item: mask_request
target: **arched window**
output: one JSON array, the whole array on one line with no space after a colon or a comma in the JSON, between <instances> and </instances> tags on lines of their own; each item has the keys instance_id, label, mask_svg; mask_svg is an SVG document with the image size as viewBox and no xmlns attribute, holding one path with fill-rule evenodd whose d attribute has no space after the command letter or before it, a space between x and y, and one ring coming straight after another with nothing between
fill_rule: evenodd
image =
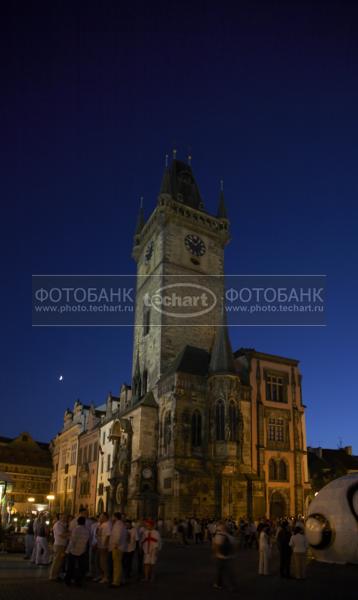
<instances>
[{"instance_id":1,"label":"arched window","mask_svg":"<svg viewBox=\"0 0 358 600\"><path fill-rule=\"evenodd\" d=\"M219 441L224 441L225 439L225 409L224 404L222 400L219 400L216 404L215 412L216 430L216 440Z\"/></svg>"},{"instance_id":2,"label":"arched window","mask_svg":"<svg viewBox=\"0 0 358 600\"><path fill-rule=\"evenodd\" d=\"M269 480L274 481L278 480L277 479L277 467L276 463L274 459L270 459L269 464Z\"/></svg>"},{"instance_id":3,"label":"arched window","mask_svg":"<svg viewBox=\"0 0 358 600\"><path fill-rule=\"evenodd\" d=\"M288 479L288 471L286 462L282 459L283 460L280 460L278 471L279 477L278 477L280 481L287 481Z\"/></svg>"},{"instance_id":4,"label":"arched window","mask_svg":"<svg viewBox=\"0 0 358 600\"><path fill-rule=\"evenodd\" d=\"M237 439L237 411L235 403L232 400L229 405L229 437L230 441L236 441Z\"/></svg>"},{"instance_id":5,"label":"arched window","mask_svg":"<svg viewBox=\"0 0 358 600\"><path fill-rule=\"evenodd\" d=\"M201 413L197 410L195 410L192 416L191 429L192 446L195 447L200 447L202 443L202 420Z\"/></svg>"},{"instance_id":6,"label":"arched window","mask_svg":"<svg viewBox=\"0 0 358 600\"><path fill-rule=\"evenodd\" d=\"M172 433L171 422L171 414L172 413L168 412L165 414L164 421L164 429L163 433L164 441L164 449L166 453L168 452L171 442Z\"/></svg>"}]
</instances>

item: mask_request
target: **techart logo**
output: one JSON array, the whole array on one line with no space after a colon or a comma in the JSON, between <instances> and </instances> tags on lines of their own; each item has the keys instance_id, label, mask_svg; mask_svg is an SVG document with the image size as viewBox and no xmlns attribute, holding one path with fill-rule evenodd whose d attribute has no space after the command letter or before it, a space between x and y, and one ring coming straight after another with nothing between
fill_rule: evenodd
<instances>
[{"instance_id":1,"label":"techart logo","mask_svg":"<svg viewBox=\"0 0 358 600\"><path fill-rule=\"evenodd\" d=\"M217 305L217 298L213 291L206 287L195 283L174 283L159 288L153 293L146 293L144 296L144 306L155 309L159 313L172 317L181 318L191 318L201 316L210 312Z\"/></svg>"}]
</instances>

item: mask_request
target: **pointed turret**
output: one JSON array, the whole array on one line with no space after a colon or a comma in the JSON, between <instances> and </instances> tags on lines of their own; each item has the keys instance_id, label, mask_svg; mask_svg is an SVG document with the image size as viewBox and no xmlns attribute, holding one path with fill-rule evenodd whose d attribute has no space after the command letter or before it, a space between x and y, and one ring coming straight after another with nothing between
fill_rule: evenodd
<instances>
[{"instance_id":1,"label":"pointed turret","mask_svg":"<svg viewBox=\"0 0 358 600\"><path fill-rule=\"evenodd\" d=\"M138 213L137 223L135 231L135 234L136 236L140 234L145 224L144 212L143 205L143 197L141 197L140 202L139 215Z\"/></svg>"},{"instance_id":2,"label":"pointed turret","mask_svg":"<svg viewBox=\"0 0 358 600\"><path fill-rule=\"evenodd\" d=\"M138 401L140 399L141 393L141 380L140 367L139 356L139 352L137 352L136 363L134 372L133 377L132 389L133 391L133 398L134 402Z\"/></svg>"},{"instance_id":3,"label":"pointed turret","mask_svg":"<svg viewBox=\"0 0 358 600\"><path fill-rule=\"evenodd\" d=\"M165 169L164 171L160 189L160 194L167 194L171 195L172 194L172 190L170 172L168 164L168 155L166 155L165 165Z\"/></svg>"},{"instance_id":4,"label":"pointed turret","mask_svg":"<svg viewBox=\"0 0 358 600\"><path fill-rule=\"evenodd\" d=\"M221 180L220 187L219 206L218 204L217 218L219 219L226 220L228 219L225 201L223 185L223 180Z\"/></svg>"},{"instance_id":5,"label":"pointed turret","mask_svg":"<svg viewBox=\"0 0 358 600\"><path fill-rule=\"evenodd\" d=\"M236 374L236 372L233 354L231 343L229 337L228 327L227 327L225 318L223 315L222 324L217 327L210 359L209 372L211 374L222 374L231 373Z\"/></svg>"}]
</instances>

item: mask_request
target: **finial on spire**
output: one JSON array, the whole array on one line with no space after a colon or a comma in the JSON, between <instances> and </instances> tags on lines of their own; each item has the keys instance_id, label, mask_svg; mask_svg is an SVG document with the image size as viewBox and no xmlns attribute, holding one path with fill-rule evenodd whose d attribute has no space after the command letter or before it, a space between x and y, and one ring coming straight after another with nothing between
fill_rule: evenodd
<instances>
[{"instance_id":1,"label":"finial on spire","mask_svg":"<svg viewBox=\"0 0 358 600\"><path fill-rule=\"evenodd\" d=\"M220 187L219 204L217 214L217 218L227 220L227 213L224 194L224 181L222 178L220 181Z\"/></svg>"},{"instance_id":2,"label":"finial on spire","mask_svg":"<svg viewBox=\"0 0 358 600\"><path fill-rule=\"evenodd\" d=\"M187 158L188 162L188 164L191 168L192 155L191 151L191 147L189 145L188 150L188 154Z\"/></svg>"},{"instance_id":3,"label":"finial on spire","mask_svg":"<svg viewBox=\"0 0 358 600\"><path fill-rule=\"evenodd\" d=\"M173 150L173 159L176 160L177 149L174 147Z\"/></svg>"},{"instance_id":4,"label":"finial on spire","mask_svg":"<svg viewBox=\"0 0 358 600\"><path fill-rule=\"evenodd\" d=\"M144 197L142 196L140 196L140 209L143 209L143 205Z\"/></svg>"},{"instance_id":5,"label":"finial on spire","mask_svg":"<svg viewBox=\"0 0 358 600\"><path fill-rule=\"evenodd\" d=\"M165 167L168 168L169 162L169 156L166 152L165 157Z\"/></svg>"},{"instance_id":6,"label":"finial on spire","mask_svg":"<svg viewBox=\"0 0 358 600\"><path fill-rule=\"evenodd\" d=\"M140 198L140 204L139 211L135 233L136 236L139 236L145 224L144 212L143 207L143 201L144 199L142 195Z\"/></svg>"}]
</instances>

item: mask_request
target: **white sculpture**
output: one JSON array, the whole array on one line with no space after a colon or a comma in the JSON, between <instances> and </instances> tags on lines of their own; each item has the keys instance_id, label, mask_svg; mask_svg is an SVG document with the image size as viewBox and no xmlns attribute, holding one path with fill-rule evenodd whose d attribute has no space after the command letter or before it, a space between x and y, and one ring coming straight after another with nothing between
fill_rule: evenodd
<instances>
[{"instance_id":1,"label":"white sculpture","mask_svg":"<svg viewBox=\"0 0 358 600\"><path fill-rule=\"evenodd\" d=\"M305 527L305 532L315 557L318 561L343 564L348 563L358 564L358 474L351 474L339 478L329 483L318 493L309 506Z\"/></svg>"}]
</instances>

